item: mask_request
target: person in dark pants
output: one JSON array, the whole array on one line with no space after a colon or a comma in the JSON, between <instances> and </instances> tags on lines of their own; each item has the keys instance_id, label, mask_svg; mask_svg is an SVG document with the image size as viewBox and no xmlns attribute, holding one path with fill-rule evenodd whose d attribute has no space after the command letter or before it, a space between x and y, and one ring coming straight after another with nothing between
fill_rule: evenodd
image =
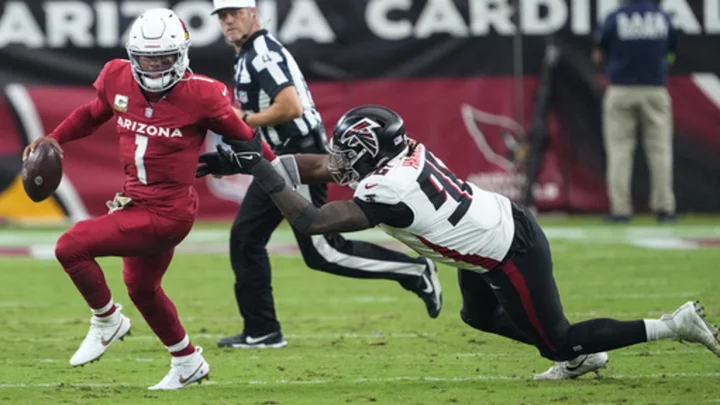
<instances>
[{"instance_id":1,"label":"person in dark pants","mask_svg":"<svg viewBox=\"0 0 720 405\"><path fill-rule=\"evenodd\" d=\"M676 36L669 15L663 12L655 0L627 0L624 5L610 13L598 30L593 58L597 64L607 60L607 72L611 83L605 94L603 109L603 134L607 158L607 183L610 205L610 214L606 218L607 222L626 223L632 216L631 183L633 160L639 133L641 134L650 174L650 207L659 222L670 222L676 220L676 203L673 188L673 122L671 98L666 88L669 67L675 59L676 47Z\"/></svg>"},{"instance_id":2,"label":"person in dark pants","mask_svg":"<svg viewBox=\"0 0 720 405\"><path fill-rule=\"evenodd\" d=\"M261 133L276 154L301 153L326 153L327 140L320 115L316 109L306 82L293 57L282 44L259 25L255 0L215 0L215 10L227 41L233 46L237 54L235 65L235 97L242 108L238 113L246 123ZM232 226L230 236L230 259L236 278L235 295L244 323L243 333L218 340L219 347L250 348L279 348L287 345L276 315L271 284L271 269L266 246L273 232L283 220L283 216L266 193L254 181L249 187ZM337 233L310 236L294 230L302 256L310 268L346 277L395 280L404 288L418 295L424 302L431 318L438 317L442 305L441 288L434 263L422 258L415 258L369 243L347 240ZM327 202L327 184L300 185L297 192L319 207Z\"/></svg>"},{"instance_id":3,"label":"person in dark pants","mask_svg":"<svg viewBox=\"0 0 720 405\"><path fill-rule=\"evenodd\" d=\"M233 151L221 150L213 157L235 166L234 171L252 174L259 187L266 191L295 229L310 235L363 230L376 225L423 256L459 269L459 282L463 297L462 320L471 327L535 346L542 356L558 362L544 373L536 375L535 379L569 379L606 367L608 356L605 351L659 339L682 340L703 345L720 357L719 329L705 320L705 315L697 302L687 302L672 314L656 319L621 321L610 319L594 319L572 324L565 317L554 276L550 247L543 231L529 211L499 194L486 191L460 179L439 159L420 143L407 138L402 118L391 110L380 106L362 106L349 111L339 121L330 142L331 155L294 155L302 181L334 181L340 184L358 181L353 200L332 202L317 209L291 188L271 164L262 157L260 139L250 142L231 142Z\"/></svg>"}]
</instances>

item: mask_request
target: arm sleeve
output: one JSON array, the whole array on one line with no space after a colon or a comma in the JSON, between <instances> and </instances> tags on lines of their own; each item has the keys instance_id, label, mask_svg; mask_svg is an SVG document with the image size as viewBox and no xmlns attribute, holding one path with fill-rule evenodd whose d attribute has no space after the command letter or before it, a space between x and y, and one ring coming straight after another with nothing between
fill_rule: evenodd
<instances>
[{"instance_id":1,"label":"arm sleeve","mask_svg":"<svg viewBox=\"0 0 720 405\"><path fill-rule=\"evenodd\" d=\"M366 215L372 227L382 223L398 228L404 228L412 224L414 217L412 210L405 204L401 202L393 205L380 203L374 203L355 197L354 201Z\"/></svg>"},{"instance_id":2,"label":"arm sleeve","mask_svg":"<svg viewBox=\"0 0 720 405\"><path fill-rule=\"evenodd\" d=\"M260 88L272 99L284 88L294 85L286 61L280 53L273 51L269 51L255 56L250 64L252 67L251 71Z\"/></svg>"},{"instance_id":3,"label":"arm sleeve","mask_svg":"<svg viewBox=\"0 0 720 405\"><path fill-rule=\"evenodd\" d=\"M113 113L111 106L108 103L105 94L105 80L111 61L103 69L94 83L97 95L92 101L81 106L76 109L55 128L48 136L54 138L61 144L88 136L94 132L101 125L112 117Z\"/></svg>"}]
</instances>

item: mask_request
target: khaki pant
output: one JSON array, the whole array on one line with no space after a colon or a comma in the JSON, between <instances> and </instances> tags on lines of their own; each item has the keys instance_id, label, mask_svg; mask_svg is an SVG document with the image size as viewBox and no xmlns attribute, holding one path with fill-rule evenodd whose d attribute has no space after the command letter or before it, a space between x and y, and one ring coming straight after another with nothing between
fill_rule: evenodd
<instances>
[{"instance_id":1,"label":"khaki pant","mask_svg":"<svg viewBox=\"0 0 720 405\"><path fill-rule=\"evenodd\" d=\"M607 184L612 215L632 215L632 205L630 188L634 153L637 143L637 128L641 130L643 145L649 167L651 192L650 197L650 209L655 212L662 211L675 213L675 197L673 191L673 166L672 141L673 127L671 101L666 88L654 86L643 87L637 86L610 86L605 95L603 109L603 134L607 157Z\"/></svg>"}]
</instances>

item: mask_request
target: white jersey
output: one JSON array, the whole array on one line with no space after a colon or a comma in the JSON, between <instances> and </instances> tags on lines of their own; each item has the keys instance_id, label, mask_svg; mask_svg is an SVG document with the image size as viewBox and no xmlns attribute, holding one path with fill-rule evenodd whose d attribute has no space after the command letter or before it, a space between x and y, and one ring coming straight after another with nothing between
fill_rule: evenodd
<instances>
[{"instance_id":1,"label":"white jersey","mask_svg":"<svg viewBox=\"0 0 720 405\"><path fill-rule=\"evenodd\" d=\"M510 200L501 195L483 190L476 186L458 179L444 164L421 144L417 143L412 155L394 162L363 179L357 186L354 196L356 200L364 202L363 207L372 207L381 204L385 207L403 205L412 211L412 219L399 226L391 226L386 223L378 224L384 231L407 245L424 257L458 268L483 272L494 268L508 254L514 235L514 224Z\"/></svg>"}]
</instances>

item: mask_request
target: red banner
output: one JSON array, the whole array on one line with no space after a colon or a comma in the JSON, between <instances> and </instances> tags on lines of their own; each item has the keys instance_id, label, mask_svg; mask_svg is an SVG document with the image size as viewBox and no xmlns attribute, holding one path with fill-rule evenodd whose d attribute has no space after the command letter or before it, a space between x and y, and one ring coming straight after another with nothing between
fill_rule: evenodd
<instances>
[{"instance_id":1,"label":"red banner","mask_svg":"<svg viewBox=\"0 0 720 405\"><path fill-rule=\"evenodd\" d=\"M532 111L532 97L526 97L522 113L528 122L514 121L513 78L487 78L425 79L401 81L372 81L315 83L310 86L329 131L345 110L361 104L384 104L404 116L409 136L423 142L456 173L481 187L518 199L525 180L522 168L525 151L524 142ZM596 133L589 138L568 125L568 114L551 107L548 119L549 143L534 190L535 201L539 210L604 211L607 207L603 166L591 162L602 162L603 154L594 147L585 153L587 138L594 145L602 145ZM116 137L109 123L91 137L65 145L64 165L69 187L58 192L57 199L71 217L81 211L95 217L106 212L105 202L122 188L123 174L119 162ZM93 98L93 89L84 87L30 87L25 94L32 103L22 103L22 97L8 97L8 105L0 104L1 156L16 158L23 144L37 135L36 131L48 132L75 108ZM702 84L702 76L673 78L669 88L674 98L680 97L684 102L675 102L675 121L679 132L688 132L685 139L706 141L718 151L720 139L715 136L720 128L717 106L713 101L713 83L720 83L714 75ZM223 179L204 178L195 183L201 198L200 219L231 218L235 213L250 179L244 175ZM521 84L525 95L533 95L538 85L536 78L526 78ZM331 198L349 198L351 190L331 186ZM216 137L210 136L207 143L208 150L213 150ZM5 184L3 192L13 188ZM13 215L0 211L0 215Z\"/></svg>"}]
</instances>

